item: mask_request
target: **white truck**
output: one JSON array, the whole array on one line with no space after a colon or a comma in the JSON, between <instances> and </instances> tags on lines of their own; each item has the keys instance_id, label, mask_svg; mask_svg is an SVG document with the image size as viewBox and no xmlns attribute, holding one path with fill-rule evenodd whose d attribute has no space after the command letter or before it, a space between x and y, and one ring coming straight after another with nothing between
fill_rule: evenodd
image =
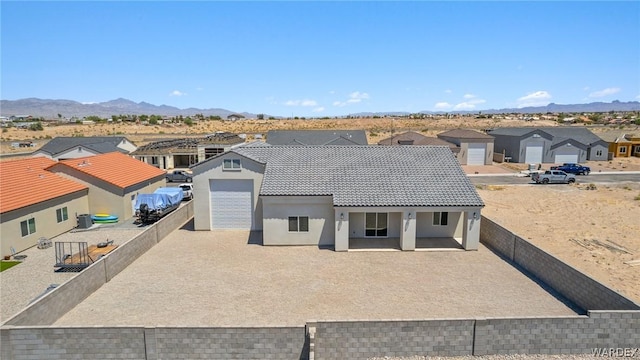
<instances>
[{"instance_id":1,"label":"white truck","mask_svg":"<svg viewBox=\"0 0 640 360\"><path fill-rule=\"evenodd\" d=\"M183 183L178 186L182 189L183 193L183 200L192 200L193 198L193 184L191 183Z\"/></svg>"},{"instance_id":2,"label":"white truck","mask_svg":"<svg viewBox=\"0 0 640 360\"><path fill-rule=\"evenodd\" d=\"M533 173L531 176L533 181L539 184L559 183L563 183L565 184L569 183L573 183L577 180L574 174L567 174L566 172L558 170L548 170L543 173Z\"/></svg>"}]
</instances>

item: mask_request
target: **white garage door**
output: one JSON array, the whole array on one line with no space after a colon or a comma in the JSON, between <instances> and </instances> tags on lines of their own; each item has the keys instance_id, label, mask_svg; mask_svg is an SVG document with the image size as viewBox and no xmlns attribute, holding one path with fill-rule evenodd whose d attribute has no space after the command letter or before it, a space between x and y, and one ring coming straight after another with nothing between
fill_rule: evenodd
<instances>
[{"instance_id":1,"label":"white garage door","mask_svg":"<svg viewBox=\"0 0 640 360\"><path fill-rule=\"evenodd\" d=\"M467 165L484 165L485 161L486 148L486 144L482 143L469 143L468 148Z\"/></svg>"},{"instance_id":2,"label":"white garage door","mask_svg":"<svg viewBox=\"0 0 640 360\"><path fill-rule=\"evenodd\" d=\"M575 148L563 149L565 148L556 150L556 153L554 159L554 163L558 164L571 163L578 163L578 159L579 157L577 153L579 150Z\"/></svg>"},{"instance_id":3,"label":"white garage door","mask_svg":"<svg viewBox=\"0 0 640 360\"><path fill-rule=\"evenodd\" d=\"M251 229L253 214L253 180L210 180L210 187L211 211L211 221L213 229Z\"/></svg>"},{"instance_id":4,"label":"white garage door","mask_svg":"<svg viewBox=\"0 0 640 360\"><path fill-rule=\"evenodd\" d=\"M537 164L542 163L543 155L543 143L530 143L526 145L525 159L525 163L530 164Z\"/></svg>"}]
</instances>

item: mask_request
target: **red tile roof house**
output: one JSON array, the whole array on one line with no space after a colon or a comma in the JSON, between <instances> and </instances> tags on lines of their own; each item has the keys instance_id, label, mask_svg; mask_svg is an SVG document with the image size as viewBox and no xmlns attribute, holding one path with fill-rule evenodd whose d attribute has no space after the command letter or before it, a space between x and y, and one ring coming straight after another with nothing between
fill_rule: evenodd
<instances>
[{"instance_id":1,"label":"red tile roof house","mask_svg":"<svg viewBox=\"0 0 640 360\"><path fill-rule=\"evenodd\" d=\"M88 186L45 170L56 163L52 159L41 157L0 162L0 253L3 257L12 254L12 249L19 252L36 245L40 237L49 238L54 237L77 227L76 215L85 213L89 211Z\"/></svg>"},{"instance_id":2,"label":"red tile roof house","mask_svg":"<svg viewBox=\"0 0 640 360\"><path fill-rule=\"evenodd\" d=\"M117 152L106 153L89 157L64 160L51 166L47 169L89 187L89 213L94 214L103 213L117 216L121 221L129 219L135 214L134 207L138 194L151 193L158 188L166 185L165 172L153 166L137 160L130 156Z\"/></svg>"}]
</instances>

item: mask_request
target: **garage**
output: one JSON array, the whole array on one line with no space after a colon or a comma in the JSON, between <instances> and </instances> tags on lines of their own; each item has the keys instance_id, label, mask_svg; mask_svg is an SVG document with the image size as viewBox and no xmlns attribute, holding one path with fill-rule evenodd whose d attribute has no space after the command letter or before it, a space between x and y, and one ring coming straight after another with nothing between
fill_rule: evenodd
<instances>
[{"instance_id":1,"label":"garage","mask_svg":"<svg viewBox=\"0 0 640 360\"><path fill-rule=\"evenodd\" d=\"M544 146L542 142L538 143L530 143L526 145L525 154L525 163L532 164L537 164L542 163L543 157L543 148Z\"/></svg>"},{"instance_id":2,"label":"garage","mask_svg":"<svg viewBox=\"0 0 640 360\"><path fill-rule=\"evenodd\" d=\"M468 146L467 165L485 165L486 147L486 143L469 143Z\"/></svg>"},{"instance_id":3,"label":"garage","mask_svg":"<svg viewBox=\"0 0 640 360\"><path fill-rule=\"evenodd\" d=\"M571 163L579 163L579 149L573 146L563 146L555 150L554 163L558 164Z\"/></svg>"},{"instance_id":4,"label":"garage","mask_svg":"<svg viewBox=\"0 0 640 360\"><path fill-rule=\"evenodd\" d=\"M211 221L212 229L243 229L250 230L252 227L253 213L253 180L237 180L210 180Z\"/></svg>"}]
</instances>

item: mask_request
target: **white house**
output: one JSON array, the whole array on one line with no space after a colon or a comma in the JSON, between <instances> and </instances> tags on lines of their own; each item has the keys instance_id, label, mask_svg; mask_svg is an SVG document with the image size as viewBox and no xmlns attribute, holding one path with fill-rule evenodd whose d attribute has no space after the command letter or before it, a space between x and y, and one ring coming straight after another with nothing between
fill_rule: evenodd
<instances>
[{"instance_id":1,"label":"white house","mask_svg":"<svg viewBox=\"0 0 640 360\"><path fill-rule=\"evenodd\" d=\"M194 166L194 222L196 230L235 229L262 231L263 245L309 245L333 247L338 252L374 244L407 250L432 246L439 241L448 240L467 250L476 250L479 242L480 212L484 204L448 147L440 146L385 147L375 146L273 146L257 144L237 147L228 152L209 159Z\"/></svg>"}]
</instances>

